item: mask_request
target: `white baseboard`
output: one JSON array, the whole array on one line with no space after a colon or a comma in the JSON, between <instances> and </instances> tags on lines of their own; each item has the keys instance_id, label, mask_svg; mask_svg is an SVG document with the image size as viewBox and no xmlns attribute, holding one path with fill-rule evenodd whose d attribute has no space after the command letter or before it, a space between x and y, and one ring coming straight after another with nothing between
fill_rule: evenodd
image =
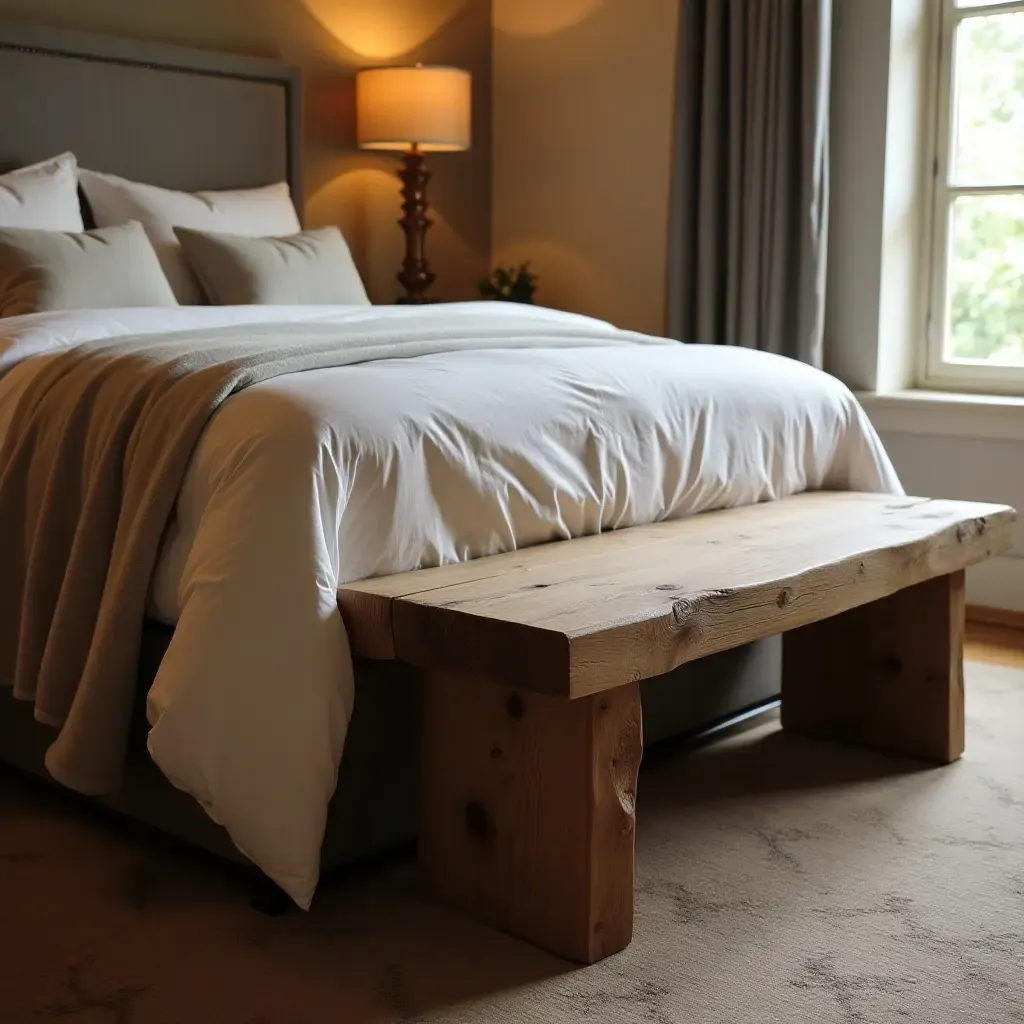
<instances>
[{"instance_id":1,"label":"white baseboard","mask_svg":"<svg viewBox=\"0 0 1024 1024\"><path fill-rule=\"evenodd\" d=\"M1019 611L1024 611L1024 557L1003 556L986 561L967 570L966 597L968 604Z\"/></svg>"}]
</instances>

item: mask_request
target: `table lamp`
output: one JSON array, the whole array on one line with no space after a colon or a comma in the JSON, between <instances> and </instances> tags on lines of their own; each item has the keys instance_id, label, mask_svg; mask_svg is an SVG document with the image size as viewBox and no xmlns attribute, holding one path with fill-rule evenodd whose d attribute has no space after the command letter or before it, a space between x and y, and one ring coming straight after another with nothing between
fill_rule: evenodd
<instances>
[{"instance_id":1,"label":"table lamp","mask_svg":"<svg viewBox=\"0 0 1024 1024\"><path fill-rule=\"evenodd\" d=\"M470 146L471 78L469 72L457 68L417 65L413 66L369 68L358 72L356 82L357 132L359 146L364 149L403 151L402 168L398 174L402 182L403 216L398 222L406 235L406 253L402 270L397 277L405 292L399 303L418 304L431 301L426 294L435 279L426 257L426 233L432 222L427 215L429 207L426 192L431 176L425 165L424 153L462 151Z\"/></svg>"}]
</instances>

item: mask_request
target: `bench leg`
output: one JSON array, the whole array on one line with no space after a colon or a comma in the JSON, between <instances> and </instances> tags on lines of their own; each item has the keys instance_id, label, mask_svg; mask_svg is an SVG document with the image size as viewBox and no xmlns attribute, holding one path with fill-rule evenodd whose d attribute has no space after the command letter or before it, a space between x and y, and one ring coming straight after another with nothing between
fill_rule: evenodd
<instances>
[{"instance_id":1,"label":"bench leg","mask_svg":"<svg viewBox=\"0 0 1024 1024\"><path fill-rule=\"evenodd\" d=\"M426 672L423 687L420 859L426 886L436 899L567 959L590 964L626 947L632 938L633 913L635 794L642 749L640 692L636 683L575 700L522 692L478 679L442 672Z\"/></svg>"},{"instance_id":2,"label":"bench leg","mask_svg":"<svg viewBox=\"0 0 1024 1024\"><path fill-rule=\"evenodd\" d=\"M883 599L784 634L782 723L785 728L808 736L852 743L907 756L944 763L956 760L964 750L963 644L964 640L964 575L962 571L913 586Z\"/></svg>"}]
</instances>

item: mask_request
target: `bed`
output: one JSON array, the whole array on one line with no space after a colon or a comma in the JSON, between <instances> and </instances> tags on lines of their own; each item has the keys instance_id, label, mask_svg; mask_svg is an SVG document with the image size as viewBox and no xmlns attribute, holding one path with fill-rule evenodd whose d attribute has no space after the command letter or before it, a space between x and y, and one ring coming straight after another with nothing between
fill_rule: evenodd
<instances>
[{"instance_id":1,"label":"bed","mask_svg":"<svg viewBox=\"0 0 1024 1024\"><path fill-rule=\"evenodd\" d=\"M416 835L417 679L398 663L351 662L335 595L340 583L820 488L899 492L899 482L860 407L841 384L800 364L749 351L649 343L587 318L487 304L458 304L434 310L254 307L93 312L0 322L7 371L0 381L0 437L10 427L18 392L47 354L90 342L190 336L199 347L218 337L337 335L348 339L417 338L416 358L369 359L276 377L229 398L213 416L188 466L152 578L127 767L121 788L100 798L117 809L238 860L245 853L302 905L309 906L320 868L333 867ZM287 179L299 198L298 78L281 64L15 26L0 26L0 72L25 86L0 96L4 164L24 164L70 148L89 166L175 189L231 188ZM648 741L720 720L773 699L779 688L778 644L766 640L644 683L645 730ZM33 720L32 707L0 694L0 757L41 775L54 730ZM304 700L306 724L289 731L285 724Z\"/></svg>"}]
</instances>

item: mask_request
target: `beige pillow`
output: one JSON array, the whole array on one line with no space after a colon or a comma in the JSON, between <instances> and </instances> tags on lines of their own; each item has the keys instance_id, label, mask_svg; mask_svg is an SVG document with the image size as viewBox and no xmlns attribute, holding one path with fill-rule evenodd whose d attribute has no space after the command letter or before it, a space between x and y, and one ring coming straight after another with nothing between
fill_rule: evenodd
<instances>
[{"instance_id":1,"label":"beige pillow","mask_svg":"<svg viewBox=\"0 0 1024 1024\"><path fill-rule=\"evenodd\" d=\"M218 305L370 305L369 300L344 238L336 226L287 236L259 238L175 228L175 232L186 260L210 303Z\"/></svg>"},{"instance_id":2,"label":"beige pillow","mask_svg":"<svg viewBox=\"0 0 1024 1024\"><path fill-rule=\"evenodd\" d=\"M68 233L27 229L0 229L0 318L40 312L93 308L153 307L176 306L177 302L161 268L155 252L141 225L136 222L82 233Z\"/></svg>"}]
</instances>

